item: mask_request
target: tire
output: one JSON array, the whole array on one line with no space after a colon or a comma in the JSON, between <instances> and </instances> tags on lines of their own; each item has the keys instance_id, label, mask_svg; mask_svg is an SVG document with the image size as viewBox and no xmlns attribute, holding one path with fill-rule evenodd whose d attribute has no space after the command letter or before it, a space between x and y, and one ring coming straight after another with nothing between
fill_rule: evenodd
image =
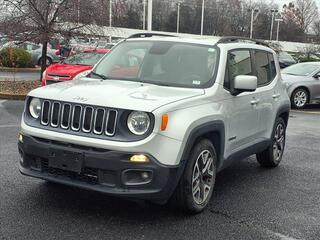
<instances>
[{"instance_id":1,"label":"tire","mask_svg":"<svg viewBox=\"0 0 320 240\"><path fill-rule=\"evenodd\" d=\"M309 94L307 90L303 88L298 88L292 93L291 98L291 102L292 108L299 109L301 109L305 107L309 100Z\"/></svg>"},{"instance_id":2,"label":"tire","mask_svg":"<svg viewBox=\"0 0 320 240\"><path fill-rule=\"evenodd\" d=\"M283 119L279 117L276 121L275 126L273 130L272 137L272 141L269 147L265 150L261 152L256 154L256 157L258 162L262 167L269 168L273 168L278 166L282 159L283 154L285 146L286 134L286 125Z\"/></svg>"},{"instance_id":3,"label":"tire","mask_svg":"<svg viewBox=\"0 0 320 240\"><path fill-rule=\"evenodd\" d=\"M46 66L50 66L53 62L51 58L49 57L48 56L46 62L47 60L46 65ZM42 58L40 58L38 62L38 65L41 66L42 64Z\"/></svg>"},{"instance_id":4,"label":"tire","mask_svg":"<svg viewBox=\"0 0 320 240\"><path fill-rule=\"evenodd\" d=\"M212 143L208 139L203 139L193 147L189 158L186 164L184 172L182 175L178 185L171 199L171 203L176 207L188 213L194 214L202 212L206 207L210 201L215 183L216 175L216 169L217 157L215 149Z\"/></svg>"}]
</instances>

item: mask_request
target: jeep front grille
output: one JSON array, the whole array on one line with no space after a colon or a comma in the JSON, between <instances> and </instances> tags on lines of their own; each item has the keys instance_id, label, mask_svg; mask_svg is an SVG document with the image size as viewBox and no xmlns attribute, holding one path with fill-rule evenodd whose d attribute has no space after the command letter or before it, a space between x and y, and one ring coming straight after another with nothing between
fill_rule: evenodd
<instances>
[{"instance_id":1,"label":"jeep front grille","mask_svg":"<svg viewBox=\"0 0 320 240\"><path fill-rule=\"evenodd\" d=\"M77 104L63 103L55 101L44 100L42 104L41 118L40 121L42 125L54 128L60 128L64 130L74 131L86 133L93 133L97 135L104 134L108 136L115 136L118 114L117 110L91 106Z\"/></svg>"}]
</instances>

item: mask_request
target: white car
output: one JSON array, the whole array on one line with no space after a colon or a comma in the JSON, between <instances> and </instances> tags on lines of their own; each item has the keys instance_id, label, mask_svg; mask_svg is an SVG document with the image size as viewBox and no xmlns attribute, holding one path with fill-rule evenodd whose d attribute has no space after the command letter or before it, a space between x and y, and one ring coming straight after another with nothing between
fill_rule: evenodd
<instances>
[{"instance_id":1,"label":"white car","mask_svg":"<svg viewBox=\"0 0 320 240\"><path fill-rule=\"evenodd\" d=\"M143 199L161 203L171 201L188 212L195 213L202 211L208 204L212 195L217 172L229 165L255 153L261 166L269 168L276 167L281 161L285 145L285 135L290 107L290 101L280 77L280 70L276 53L271 49L257 42L234 38L223 38L215 40L200 40L163 36L148 33L134 36L121 42L99 62L88 76L79 80L46 86L32 91L28 95L21 125L21 133L19 137L20 169L22 174L50 181L97 191L121 197Z\"/></svg>"}]
</instances>

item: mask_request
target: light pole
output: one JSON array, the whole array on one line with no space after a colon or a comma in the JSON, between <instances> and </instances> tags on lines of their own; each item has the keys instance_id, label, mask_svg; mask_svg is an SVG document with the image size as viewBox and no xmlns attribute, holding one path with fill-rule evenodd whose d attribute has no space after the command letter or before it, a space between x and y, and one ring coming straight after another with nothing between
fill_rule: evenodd
<instances>
[{"instance_id":1,"label":"light pole","mask_svg":"<svg viewBox=\"0 0 320 240\"><path fill-rule=\"evenodd\" d=\"M80 22L80 0L78 0L77 3L77 19L79 25Z\"/></svg>"},{"instance_id":2,"label":"light pole","mask_svg":"<svg viewBox=\"0 0 320 240\"><path fill-rule=\"evenodd\" d=\"M148 0L148 31L152 31L152 6L153 0Z\"/></svg>"},{"instance_id":3,"label":"light pole","mask_svg":"<svg viewBox=\"0 0 320 240\"><path fill-rule=\"evenodd\" d=\"M257 12L258 14L259 10L257 9L252 9L254 8L248 10L251 11L251 16L250 31L250 38L253 38L253 28L254 16L254 12Z\"/></svg>"},{"instance_id":4,"label":"light pole","mask_svg":"<svg viewBox=\"0 0 320 240\"><path fill-rule=\"evenodd\" d=\"M203 35L203 31L204 19L204 12L205 2L204 1L206 0L202 0L202 7L201 22L201 37Z\"/></svg>"},{"instance_id":5,"label":"light pole","mask_svg":"<svg viewBox=\"0 0 320 240\"><path fill-rule=\"evenodd\" d=\"M272 13L271 22L270 36L270 40L272 40L273 31L274 17L275 13L279 12L277 11L279 10L271 9L271 15Z\"/></svg>"},{"instance_id":6,"label":"light pole","mask_svg":"<svg viewBox=\"0 0 320 240\"><path fill-rule=\"evenodd\" d=\"M178 2L177 5L177 33L179 33L180 18L180 4L182 3Z\"/></svg>"},{"instance_id":7,"label":"light pole","mask_svg":"<svg viewBox=\"0 0 320 240\"><path fill-rule=\"evenodd\" d=\"M109 0L109 23L110 31L109 29L110 32L109 41L112 42L111 28L112 26L112 0Z\"/></svg>"},{"instance_id":8,"label":"light pole","mask_svg":"<svg viewBox=\"0 0 320 240\"><path fill-rule=\"evenodd\" d=\"M143 0L143 30L147 29L146 28L146 25L145 27L146 24L145 25L146 22L146 0Z\"/></svg>"},{"instance_id":9,"label":"light pole","mask_svg":"<svg viewBox=\"0 0 320 240\"><path fill-rule=\"evenodd\" d=\"M281 22L284 20L280 18L279 19L275 19L275 20L277 23L277 31L276 40L279 41L279 37L280 23Z\"/></svg>"},{"instance_id":10,"label":"light pole","mask_svg":"<svg viewBox=\"0 0 320 240\"><path fill-rule=\"evenodd\" d=\"M112 27L112 0L109 0L109 27Z\"/></svg>"}]
</instances>

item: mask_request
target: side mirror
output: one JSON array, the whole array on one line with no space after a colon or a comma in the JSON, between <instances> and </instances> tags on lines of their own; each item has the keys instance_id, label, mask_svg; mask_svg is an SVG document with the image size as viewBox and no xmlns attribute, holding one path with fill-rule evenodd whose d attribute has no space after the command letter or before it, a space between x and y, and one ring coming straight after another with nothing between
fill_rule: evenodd
<instances>
[{"instance_id":1,"label":"side mirror","mask_svg":"<svg viewBox=\"0 0 320 240\"><path fill-rule=\"evenodd\" d=\"M237 95L243 92L252 92L256 90L257 86L257 78L256 76L244 75L239 75L235 77L234 82L234 94L232 95Z\"/></svg>"}]
</instances>

